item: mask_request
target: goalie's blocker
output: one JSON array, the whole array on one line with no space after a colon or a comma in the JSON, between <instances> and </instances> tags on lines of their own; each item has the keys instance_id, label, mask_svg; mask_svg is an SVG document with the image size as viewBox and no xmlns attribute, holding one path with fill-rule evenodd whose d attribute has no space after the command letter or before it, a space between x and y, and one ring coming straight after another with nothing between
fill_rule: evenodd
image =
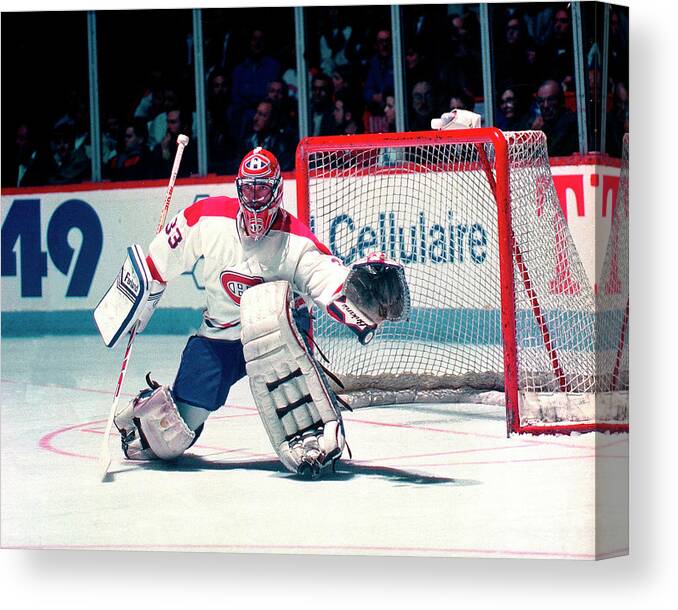
<instances>
[{"instance_id":1,"label":"goalie's blocker","mask_svg":"<svg viewBox=\"0 0 678 610\"><path fill-rule=\"evenodd\" d=\"M347 326L357 334L361 344L367 344L373 338L378 325L384 321L401 321L408 318L410 310L410 295L403 267L400 263L387 258L384 253L373 253L353 264L341 290L339 295L331 302L327 309L330 315Z\"/></svg>"},{"instance_id":2,"label":"goalie's blocker","mask_svg":"<svg viewBox=\"0 0 678 610\"><path fill-rule=\"evenodd\" d=\"M127 248L127 256L116 278L94 310L95 323L107 347L111 348L117 345L121 337L130 332L133 326L137 323L137 332L143 332L165 290L165 285L153 279L142 249L139 245L135 244Z\"/></svg>"}]
</instances>

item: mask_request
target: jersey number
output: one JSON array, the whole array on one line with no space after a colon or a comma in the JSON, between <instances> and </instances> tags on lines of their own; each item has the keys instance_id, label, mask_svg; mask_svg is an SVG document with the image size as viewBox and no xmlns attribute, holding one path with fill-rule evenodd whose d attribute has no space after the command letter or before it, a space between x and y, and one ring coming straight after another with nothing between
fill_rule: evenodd
<instances>
[{"instance_id":1,"label":"jersey number","mask_svg":"<svg viewBox=\"0 0 678 610\"><path fill-rule=\"evenodd\" d=\"M176 217L171 224L166 225L165 231L168 236L168 244L172 250L173 249L176 248L178 244L182 241L183 237L178 227L176 227L177 219Z\"/></svg>"}]
</instances>

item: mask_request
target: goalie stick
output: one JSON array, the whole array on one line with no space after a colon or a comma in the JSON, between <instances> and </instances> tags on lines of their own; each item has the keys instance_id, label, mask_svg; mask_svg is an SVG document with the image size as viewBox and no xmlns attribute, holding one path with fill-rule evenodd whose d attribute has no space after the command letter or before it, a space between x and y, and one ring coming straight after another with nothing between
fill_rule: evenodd
<instances>
[{"instance_id":1,"label":"goalie stick","mask_svg":"<svg viewBox=\"0 0 678 610\"><path fill-rule=\"evenodd\" d=\"M111 460L109 441L121 390L126 374L128 362L131 355L133 343L137 334L138 322L131 329L116 387L113 401L108 418L98 462L98 469L101 482L106 478ZM177 148L160 218L156 231L157 235L163 228L168 212L184 148L189 142L188 136L181 134L177 137Z\"/></svg>"}]
</instances>

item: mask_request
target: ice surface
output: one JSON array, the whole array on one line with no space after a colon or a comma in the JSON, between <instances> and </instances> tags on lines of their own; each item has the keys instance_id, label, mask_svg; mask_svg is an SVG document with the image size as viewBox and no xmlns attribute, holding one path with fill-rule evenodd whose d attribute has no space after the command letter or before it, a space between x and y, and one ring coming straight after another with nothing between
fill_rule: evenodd
<instances>
[{"instance_id":1,"label":"ice surface","mask_svg":"<svg viewBox=\"0 0 678 610\"><path fill-rule=\"evenodd\" d=\"M302 481L286 473L278 462L258 418L246 379L235 385L224 408L210 416L203 435L189 453L172 463L133 463L123 460L116 438L111 437L113 460L107 482L97 481L96 461L124 348L108 351L97 337L48 337L2 340L1 480L1 541L3 547L124 549L349 554L492 556L585 559L626 553L628 436L593 434L565 437L506 436L502 407L486 405L445 404L368 408L345 414L346 435L354 457L342 460L337 473L321 481ZM160 382L172 381L186 337L140 335L136 341L122 398L126 400L145 384L144 375L149 369ZM598 478L617 482L617 493L595 494L596 447L599 455ZM596 500L600 513L597 549L594 531ZM623 542L609 547L599 541L616 539Z\"/></svg>"}]
</instances>

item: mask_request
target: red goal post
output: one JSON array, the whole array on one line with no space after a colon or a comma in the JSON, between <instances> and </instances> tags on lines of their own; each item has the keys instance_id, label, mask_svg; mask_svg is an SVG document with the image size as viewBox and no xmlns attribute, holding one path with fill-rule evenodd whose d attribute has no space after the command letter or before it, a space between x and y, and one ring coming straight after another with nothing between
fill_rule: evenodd
<instances>
[{"instance_id":1,"label":"red goal post","mask_svg":"<svg viewBox=\"0 0 678 610\"><path fill-rule=\"evenodd\" d=\"M611 387L610 373L598 371L596 350L602 345L596 333L597 322L592 289L581 264L555 194L542 132L504 133L494 128L464 130L305 138L298 144L296 164L298 215L346 265L374 250L381 250L404 264L412 293L413 309L410 321L382 325L374 342L365 348L350 340L319 312L314 328L317 341L344 385L349 398L356 405L441 401L495 401L498 391L504 394L509 432L622 431L628 427L625 403L627 386Z\"/></svg>"}]
</instances>

